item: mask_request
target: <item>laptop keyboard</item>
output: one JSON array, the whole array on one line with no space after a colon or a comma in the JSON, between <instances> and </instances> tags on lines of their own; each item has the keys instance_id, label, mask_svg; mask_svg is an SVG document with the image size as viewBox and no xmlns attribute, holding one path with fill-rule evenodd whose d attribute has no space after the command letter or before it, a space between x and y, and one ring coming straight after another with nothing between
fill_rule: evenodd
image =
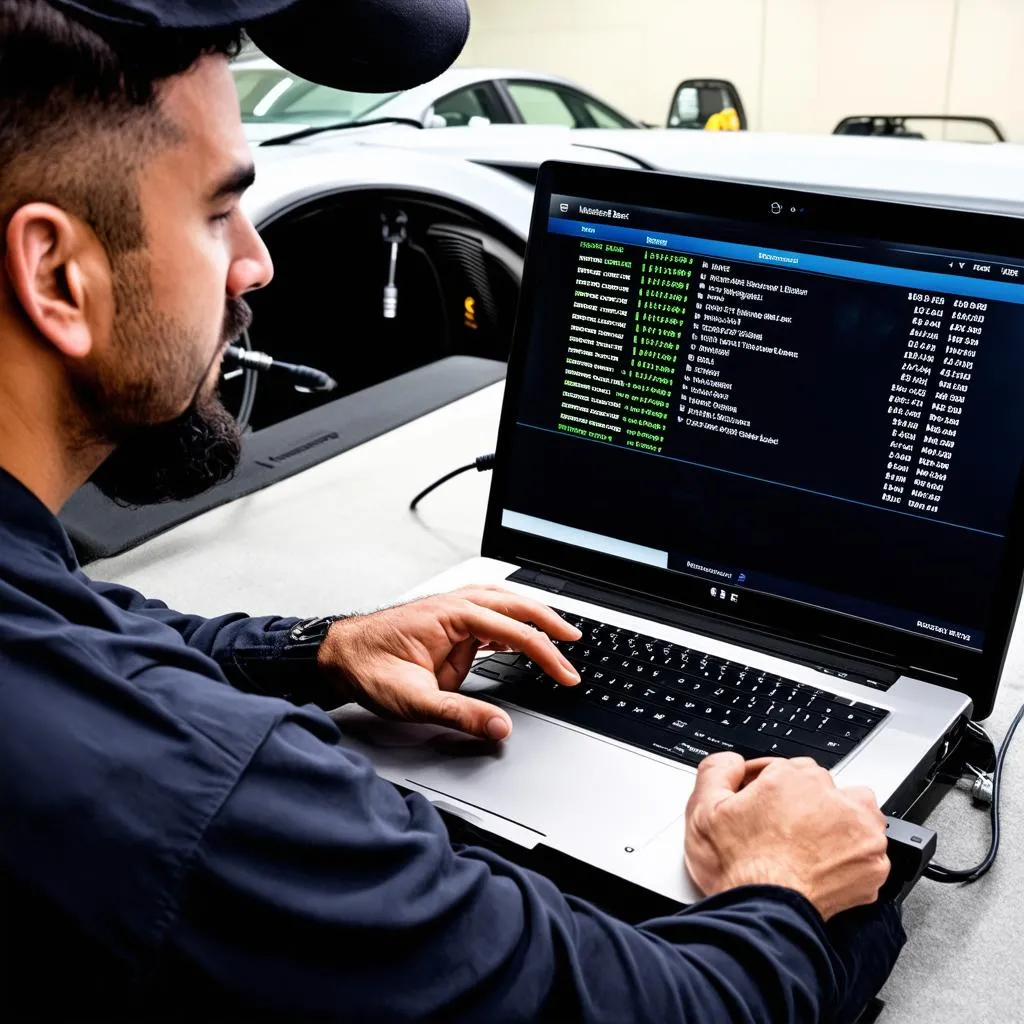
<instances>
[{"instance_id":1,"label":"laptop keyboard","mask_svg":"<svg viewBox=\"0 0 1024 1024\"><path fill-rule=\"evenodd\" d=\"M858 702L755 668L573 614L559 613L584 633L580 641L555 644L581 674L582 684L570 688L555 682L524 654L502 653L474 663L473 672L500 683L490 695L693 766L716 751L735 751L747 758L809 756L830 769L862 743L889 713L884 709Z\"/></svg>"}]
</instances>

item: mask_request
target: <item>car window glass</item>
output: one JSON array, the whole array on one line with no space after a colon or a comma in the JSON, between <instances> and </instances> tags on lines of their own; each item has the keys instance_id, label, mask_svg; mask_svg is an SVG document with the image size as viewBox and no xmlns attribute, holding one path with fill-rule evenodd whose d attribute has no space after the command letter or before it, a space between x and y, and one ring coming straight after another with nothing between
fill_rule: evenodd
<instances>
[{"instance_id":1,"label":"car window glass","mask_svg":"<svg viewBox=\"0 0 1024 1024\"><path fill-rule=\"evenodd\" d=\"M236 88L243 111L247 109L251 111L256 102L260 99L273 84L273 79L268 78L264 73L257 71L237 71L233 74Z\"/></svg>"},{"instance_id":2,"label":"car window glass","mask_svg":"<svg viewBox=\"0 0 1024 1024\"><path fill-rule=\"evenodd\" d=\"M577 122L567 104L556 88L538 83L508 82L508 89L526 124L553 125L577 127Z\"/></svg>"},{"instance_id":3,"label":"car window glass","mask_svg":"<svg viewBox=\"0 0 1024 1024\"><path fill-rule=\"evenodd\" d=\"M472 117L485 118L493 123L506 122L507 118L488 87L480 84L458 90L436 102L433 107L433 114L443 117L448 127L460 127L468 125Z\"/></svg>"},{"instance_id":4,"label":"car window glass","mask_svg":"<svg viewBox=\"0 0 1024 1024\"><path fill-rule=\"evenodd\" d=\"M298 122L312 125L360 120L367 114L396 96L397 92L383 94L351 92L317 85L279 69L247 70L237 68L234 72L235 85L239 95L242 119L246 123L273 122Z\"/></svg>"},{"instance_id":5,"label":"car window glass","mask_svg":"<svg viewBox=\"0 0 1024 1024\"><path fill-rule=\"evenodd\" d=\"M612 129L634 127L627 120L597 101L590 98L582 98L582 103L587 113L596 127Z\"/></svg>"},{"instance_id":6,"label":"car window glass","mask_svg":"<svg viewBox=\"0 0 1024 1024\"><path fill-rule=\"evenodd\" d=\"M699 94L697 88L689 87L678 90L672 124L694 124L699 121L700 109Z\"/></svg>"}]
</instances>

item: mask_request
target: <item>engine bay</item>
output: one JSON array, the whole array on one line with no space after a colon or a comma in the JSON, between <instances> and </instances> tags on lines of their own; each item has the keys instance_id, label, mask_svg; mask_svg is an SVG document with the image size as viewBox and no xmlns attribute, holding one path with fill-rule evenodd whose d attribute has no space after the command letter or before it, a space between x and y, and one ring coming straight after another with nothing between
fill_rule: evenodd
<instances>
[{"instance_id":1,"label":"engine bay","mask_svg":"<svg viewBox=\"0 0 1024 1024\"><path fill-rule=\"evenodd\" d=\"M274 262L276 274L270 287L249 297L255 318L248 337L252 347L277 359L315 367L333 377L340 387L328 396L298 391L288 379L267 374L246 383L246 374L227 372L222 391L225 403L254 433L332 401L448 356L465 355L505 362L511 344L525 245L514 233L476 211L420 194L362 190L332 194L286 211L260 229Z\"/></svg>"}]
</instances>

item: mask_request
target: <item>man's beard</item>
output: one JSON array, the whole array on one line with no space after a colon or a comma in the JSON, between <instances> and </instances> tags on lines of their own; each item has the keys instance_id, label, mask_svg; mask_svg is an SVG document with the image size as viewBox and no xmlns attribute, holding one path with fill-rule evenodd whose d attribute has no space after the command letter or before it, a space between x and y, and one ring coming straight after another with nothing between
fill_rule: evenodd
<instances>
[{"instance_id":1,"label":"man's beard","mask_svg":"<svg viewBox=\"0 0 1024 1024\"><path fill-rule=\"evenodd\" d=\"M190 499L230 478L237 468L241 453L241 434L236 419L224 408L215 392L197 396L185 413L170 422L139 428L128 436L92 475L91 480L107 497L122 505L138 506Z\"/></svg>"},{"instance_id":2,"label":"man's beard","mask_svg":"<svg viewBox=\"0 0 1024 1024\"><path fill-rule=\"evenodd\" d=\"M116 448L92 475L91 480L107 497L121 505L138 506L190 499L230 478L237 468L241 454L241 433L236 420L221 403L216 388L205 390L207 377L215 355L196 388L193 400L186 411L171 421L127 426L122 423L116 431ZM232 342L248 327L252 317L248 305L241 299L229 299L227 305L222 339L225 344ZM158 376L149 387L159 393L160 381ZM142 412L137 407L132 418L137 424ZM136 337L132 342L138 346L147 342Z\"/></svg>"}]
</instances>

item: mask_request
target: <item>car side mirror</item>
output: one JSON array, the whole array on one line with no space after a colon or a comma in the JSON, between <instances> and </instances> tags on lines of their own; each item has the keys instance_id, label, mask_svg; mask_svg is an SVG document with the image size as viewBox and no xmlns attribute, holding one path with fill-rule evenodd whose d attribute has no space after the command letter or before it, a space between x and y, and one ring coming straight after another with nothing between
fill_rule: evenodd
<instances>
[{"instance_id":1,"label":"car side mirror","mask_svg":"<svg viewBox=\"0 0 1024 1024\"><path fill-rule=\"evenodd\" d=\"M429 129L438 128L444 128L448 126L446 118L442 115L430 111L424 119L424 127Z\"/></svg>"},{"instance_id":2,"label":"car side mirror","mask_svg":"<svg viewBox=\"0 0 1024 1024\"><path fill-rule=\"evenodd\" d=\"M668 128L723 130L747 130L747 123L744 108L737 89L732 83L725 80L701 79L689 79L680 83L676 90L670 108L667 122Z\"/></svg>"}]
</instances>

